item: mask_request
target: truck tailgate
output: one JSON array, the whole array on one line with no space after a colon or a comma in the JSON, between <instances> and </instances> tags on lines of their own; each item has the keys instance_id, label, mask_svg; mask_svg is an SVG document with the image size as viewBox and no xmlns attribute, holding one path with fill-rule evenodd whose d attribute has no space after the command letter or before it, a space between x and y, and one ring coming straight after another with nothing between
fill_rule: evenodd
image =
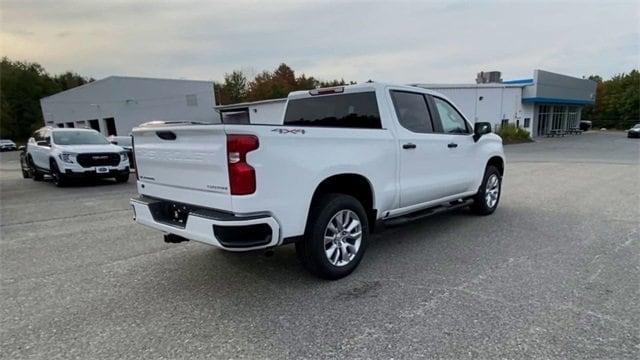
<instances>
[{"instance_id":1,"label":"truck tailgate","mask_svg":"<svg viewBox=\"0 0 640 360\"><path fill-rule=\"evenodd\" d=\"M223 210L232 210L227 164L225 125L189 125L140 128L134 129L134 151L139 180L138 191L143 195L211 208Z\"/></svg>"}]
</instances>

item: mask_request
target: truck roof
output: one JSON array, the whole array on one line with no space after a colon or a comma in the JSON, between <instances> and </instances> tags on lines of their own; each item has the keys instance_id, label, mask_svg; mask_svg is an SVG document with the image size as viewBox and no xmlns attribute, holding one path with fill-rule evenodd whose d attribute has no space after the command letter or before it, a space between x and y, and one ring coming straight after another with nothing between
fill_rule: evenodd
<instances>
[{"instance_id":1,"label":"truck roof","mask_svg":"<svg viewBox=\"0 0 640 360\"><path fill-rule=\"evenodd\" d=\"M446 96L436 91L413 85L401 85L388 83L370 82L372 81L363 83L350 85L345 85L309 90L293 91L288 96L289 99L302 98L312 96L311 91L317 91L321 92L325 90L329 91L332 89L338 89L337 93L352 93L370 91L382 91L390 87L395 89L418 92L434 95L448 99Z\"/></svg>"}]
</instances>

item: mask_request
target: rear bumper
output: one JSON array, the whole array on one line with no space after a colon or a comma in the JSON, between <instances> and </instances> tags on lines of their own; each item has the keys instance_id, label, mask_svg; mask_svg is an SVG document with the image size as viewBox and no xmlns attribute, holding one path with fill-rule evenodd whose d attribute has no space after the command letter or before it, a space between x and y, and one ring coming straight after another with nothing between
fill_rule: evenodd
<instances>
[{"instance_id":1,"label":"rear bumper","mask_svg":"<svg viewBox=\"0 0 640 360\"><path fill-rule=\"evenodd\" d=\"M171 218L171 210L167 213L167 204L174 205L175 203L145 196L141 196L130 201L134 211L134 220L138 223L166 233L174 234L192 240L215 246L230 251L247 251L267 248L279 245L280 239L280 227L277 221L270 215L259 215L243 216L206 208L192 207L182 204L177 204L184 211L188 213L182 222L178 222Z\"/></svg>"}]
</instances>

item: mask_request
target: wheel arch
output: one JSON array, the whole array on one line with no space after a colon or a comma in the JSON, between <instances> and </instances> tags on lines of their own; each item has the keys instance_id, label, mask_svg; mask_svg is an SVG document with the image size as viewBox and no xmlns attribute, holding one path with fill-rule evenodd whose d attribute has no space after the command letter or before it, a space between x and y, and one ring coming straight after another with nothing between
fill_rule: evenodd
<instances>
[{"instance_id":1,"label":"wheel arch","mask_svg":"<svg viewBox=\"0 0 640 360\"><path fill-rule=\"evenodd\" d=\"M493 156L488 160L485 168L489 166L493 166L497 168L500 172L500 176L504 176L504 160L502 157L498 156Z\"/></svg>"},{"instance_id":2,"label":"wheel arch","mask_svg":"<svg viewBox=\"0 0 640 360\"><path fill-rule=\"evenodd\" d=\"M325 194L332 193L339 193L349 195L354 197L364 206L369 222L369 227L372 229L375 225L375 221L377 217L377 211L375 208L375 194L374 189L370 181L363 175L355 173L343 173L329 176L321 181L315 188L307 213L307 225L311 216L311 210L316 202Z\"/></svg>"}]
</instances>

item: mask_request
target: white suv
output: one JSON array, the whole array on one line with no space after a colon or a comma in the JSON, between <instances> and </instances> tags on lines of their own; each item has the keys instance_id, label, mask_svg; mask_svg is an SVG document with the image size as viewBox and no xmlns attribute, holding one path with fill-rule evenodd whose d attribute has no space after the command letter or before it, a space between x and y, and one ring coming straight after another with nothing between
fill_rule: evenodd
<instances>
[{"instance_id":1,"label":"white suv","mask_svg":"<svg viewBox=\"0 0 640 360\"><path fill-rule=\"evenodd\" d=\"M26 150L26 160L33 179L37 181L42 180L45 174L50 175L57 186L64 186L70 178L86 177L115 178L117 182L128 182L130 168L129 161L126 151L121 147L112 144L100 133L92 129L58 128L44 127L34 132L28 142Z\"/></svg>"}]
</instances>

